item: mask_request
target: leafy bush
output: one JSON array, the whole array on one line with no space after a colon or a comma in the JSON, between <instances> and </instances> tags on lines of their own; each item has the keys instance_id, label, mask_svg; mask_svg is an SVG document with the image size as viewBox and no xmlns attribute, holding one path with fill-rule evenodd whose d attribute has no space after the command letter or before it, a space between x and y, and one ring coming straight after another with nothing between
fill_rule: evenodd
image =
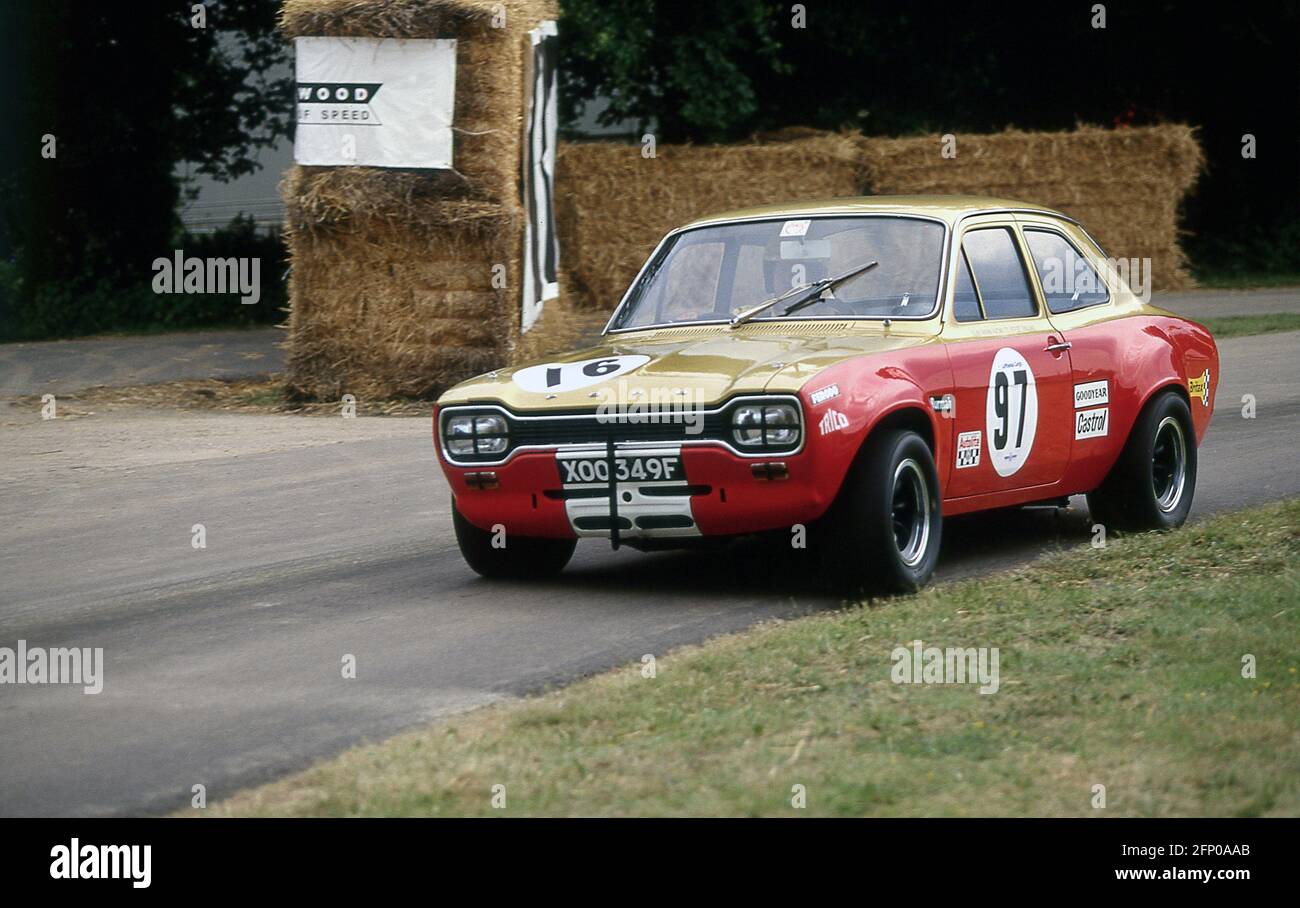
<instances>
[{"instance_id":1,"label":"leafy bush","mask_svg":"<svg viewBox=\"0 0 1300 908\"><path fill-rule=\"evenodd\" d=\"M214 326L238 326L275 323L282 320L287 298L285 284L285 255L279 232L259 233L251 219L236 218L228 227L210 234L181 236L174 249L182 250L186 258L228 258L259 259L260 299L256 304L244 305L237 294L159 294L153 290L153 261L131 270L139 274L138 281L73 279L36 288L29 294L23 294L17 265L0 261L0 340L31 340L118 331L165 330ZM159 257L170 257L174 250L162 250Z\"/></svg>"}]
</instances>

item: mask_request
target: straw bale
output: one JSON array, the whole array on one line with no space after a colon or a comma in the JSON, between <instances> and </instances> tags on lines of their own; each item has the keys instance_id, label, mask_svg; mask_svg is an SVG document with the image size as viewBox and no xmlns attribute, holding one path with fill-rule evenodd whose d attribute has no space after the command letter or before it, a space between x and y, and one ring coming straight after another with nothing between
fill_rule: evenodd
<instances>
[{"instance_id":1,"label":"straw bale","mask_svg":"<svg viewBox=\"0 0 1300 908\"><path fill-rule=\"evenodd\" d=\"M497 0L284 0L280 25L286 36L338 36L396 38L456 38L457 44L453 170L409 170L366 167L292 167L280 187L286 206L286 237L292 259L287 374L291 390L303 398L335 399L345 392L368 398L433 395L467 376L505 363L518 332L523 217L518 200L527 30L558 13L551 0L505 0L506 28L492 27ZM494 280L494 266L505 265L505 286Z\"/></svg>"},{"instance_id":2,"label":"straw bale","mask_svg":"<svg viewBox=\"0 0 1300 908\"><path fill-rule=\"evenodd\" d=\"M956 157L943 159L939 135L899 138L867 138L861 140L871 191L878 194L969 194L1005 197L1046 205L1078 219L1114 258L1151 258L1154 289L1179 289L1193 284L1178 239L1179 206L1203 167L1203 156L1193 129L1182 124L1113 130L1083 126L1068 132L1029 132L1014 130L988 135L956 135Z\"/></svg>"},{"instance_id":3,"label":"straw bale","mask_svg":"<svg viewBox=\"0 0 1300 908\"><path fill-rule=\"evenodd\" d=\"M561 144L557 165L557 219L562 256L574 284L570 289L587 305L606 312L613 308L647 256L666 232L684 222L718 210L810 198L860 194L865 175L857 143L847 135L824 133L785 141L725 146L659 145L654 158L643 157L641 146L609 143Z\"/></svg>"}]
</instances>

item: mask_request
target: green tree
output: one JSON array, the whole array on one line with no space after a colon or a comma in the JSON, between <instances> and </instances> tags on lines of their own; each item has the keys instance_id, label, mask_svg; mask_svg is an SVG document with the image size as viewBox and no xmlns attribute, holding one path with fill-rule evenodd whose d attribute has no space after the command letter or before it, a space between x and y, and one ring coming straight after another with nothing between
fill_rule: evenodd
<instances>
[{"instance_id":1,"label":"green tree","mask_svg":"<svg viewBox=\"0 0 1300 908\"><path fill-rule=\"evenodd\" d=\"M177 234L178 162L191 161L198 172L224 181L256 169L255 152L288 132L292 110L290 78L272 75L289 60L285 44L275 31L276 4L262 0L209 0L205 3L136 0L130 4L44 0L4 4L0 19L8 63L5 159L0 178L5 234L0 254L17 274L16 312L0 313L9 330L41 292L58 285L63 300L78 298L77 289L147 284L153 259L167 253ZM78 322L78 313L69 312L68 325Z\"/></svg>"},{"instance_id":2,"label":"green tree","mask_svg":"<svg viewBox=\"0 0 1300 908\"><path fill-rule=\"evenodd\" d=\"M686 140L723 141L744 133L758 114L760 102L754 87L754 73L782 74L791 68L779 59L781 46L777 36L784 5L766 0L717 0L707 3L678 4L646 0L566 0L559 34L563 88L560 96L565 120L571 123L585 103L601 95L611 102L601 118L606 124L629 118L644 124L654 121L659 139L670 142Z\"/></svg>"}]
</instances>

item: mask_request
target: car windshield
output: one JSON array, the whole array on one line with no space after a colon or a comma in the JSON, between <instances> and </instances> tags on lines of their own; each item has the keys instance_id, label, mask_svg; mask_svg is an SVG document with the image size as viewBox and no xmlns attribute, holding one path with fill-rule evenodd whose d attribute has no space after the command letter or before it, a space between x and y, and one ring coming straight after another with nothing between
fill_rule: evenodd
<instances>
[{"instance_id":1,"label":"car windshield","mask_svg":"<svg viewBox=\"0 0 1300 908\"><path fill-rule=\"evenodd\" d=\"M802 286L843 274L874 260L878 265L842 283L829 298L819 299L791 314L789 319L919 317L929 316L936 310L945 229L939 221L901 216L858 216L779 219L730 223L684 231L663 244L639 278L609 327L615 330L673 324L726 321L764 301ZM782 318L785 303L771 307L753 319L759 321Z\"/></svg>"}]
</instances>

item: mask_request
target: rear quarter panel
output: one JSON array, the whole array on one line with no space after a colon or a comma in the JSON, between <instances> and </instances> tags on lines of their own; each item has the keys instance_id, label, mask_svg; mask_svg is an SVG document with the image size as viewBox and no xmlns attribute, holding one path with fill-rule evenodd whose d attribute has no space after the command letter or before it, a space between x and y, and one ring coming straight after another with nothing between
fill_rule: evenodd
<instances>
[{"instance_id":1,"label":"rear quarter panel","mask_svg":"<svg viewBox=\"0 0 1300 908\"><path fill-rule=\"evenodd\" d=\"M1066 329L1065 334L1072 344L1071 359L1076 383L1110 376L1110 431L1106 445L1086 445L1076 441L1065 483L1070 491L1090 491L1101 483L1121 453L1144 406L1158 393L1173 386L1189 401L1198 445L1207 431L1213 410L1213 391L1218 381L1218 351L1212 338L1205 327L1149 306L1138 313ZM1203 402L1189 393L1189 379L1203 375L1210 370L1209 390Z\"/></svg>"}]
</instances>

